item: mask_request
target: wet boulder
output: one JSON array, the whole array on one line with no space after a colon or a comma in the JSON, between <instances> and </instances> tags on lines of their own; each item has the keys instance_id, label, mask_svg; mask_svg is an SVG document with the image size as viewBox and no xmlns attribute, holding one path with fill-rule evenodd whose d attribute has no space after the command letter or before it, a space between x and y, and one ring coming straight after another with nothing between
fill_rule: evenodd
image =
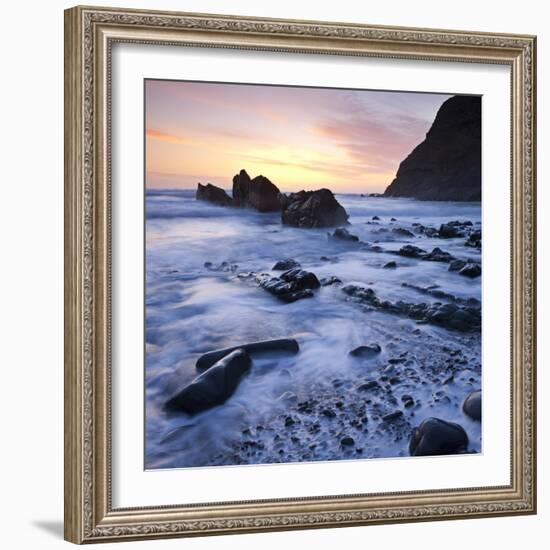
<instances>
[{"instance_id":1,"label":"wet boulder","mask_svg":"<svg viewBox=\"0 0 550 550\"><path fill-rule=\"evenodd\" d=\"M295 268L301 267L301 264L297 261L291 258L281 260L277 261L272 268L272 270L277 271L286 271Z\"/></svg>"},{"instance_id":2,"label":"wet boulder","mask_svg":"<svg viewBox=\"0 0 550 550\"><path fill-rule=\"evenodd\" d=\"M437 418L432 417L423 421L418 427L414 429L409 442L409 452L411 456L427 456L457 454L466 450L468 445L468 438L466 432L459 424L453 423Z\"/></svg>"},{"instance_id":3,"label":"wet boulder","mask_svg":"<svg viewBox=\"0 0 550 550\"><path fill-rule=\"evenodd\" d=\"M292 282L287 282L278 277L266 278L259 277L258 280L260 287L262 288L280 300L286 303L291 303L301 299L314 297L314 295L311 289L299 290Z\"/></svg>"},{"instance_id":4,"label":"wet boulder","mask_svg":"<svg viewBox=\"0 0 550 550\"><path fill-rule=\"evenodd\" d=\"M462 307L453 303L439 304L435 303L425 311L425 319L430 323L464 332L476 330L481 327L481 313L480 308L472 307Z\"/></svg>"},{"instance_id":5,"label":"wet boulder","mask_svg":"<svg viewBox=\"0 0 550 550\"><path fill-rule=\"evenodd\" d=\"M439 231L439 236L444 239L461 237L465 236L459 225L452 223L454 222L450 222L446 224L441 224Z\"/></svg>"},{"instance_id":6,"label":"wet boulder","mask_svg":"<svg viewBox=\"0 0 550 550\"><path fill-rule=\"evenodd\" d=\"M470 278L475 278L481 276L481 266L476 263L468 263L458 271L459 274Z\"/></svg>"},{"instance_id":7,"label":"wet boulder","mask_svg":"<svg viewBox=\"0 0 550 550\"><path fill-rule=\"evenodd\" d=\"M393 228L391 233L399 237L414 237L414 233L409 230L408 229L399 227L400 228Z\"/></svg>"},{"instance_id":8,"label":"wet boulder","mask_svg":"<svg viewBox=\"0 0 550 550\"><path fill-rule=\"evenodd\" d=\"M242 378L249 370L251 366L251 358L244 349L237 349L221 359L195 379L165 403L164 408L167 412L181 412L193 415L225 403L237 388Z\"/></svg>"},{"instance_id":9,"label":"wet boulder","mask_svg":"<svg viewBox=\"0 0 550 550\"><path fill-rule=\"evenodd\" d=\"M463 404L462 409L464 413L474 420L481 421L482 413L482 402L481 389L470 393L466 398Z\"/></svg>"},{"instance_id":10,"label":"wet boulder","mask_svg":"<svg viewBox=\"0 0 550 550\"><path fill-rule=\"evenodd\" d=\"M224 206L231 205L232 201L231 197L222 189L209 183L205 185L198 183L196 194L196 200L205 201Z\"/></svg>"},{"instance_id":11,"label":"wet boulder","mask_svg":"<svg viewBox=\"0 0 550 550\"><path fill-rule=\"evenodd\" d=\"M470 247L479 249L481 248L481 244L482 234L481 229L479 229L471 232L468 237L467 241L465 242L465 246L469 246Z\"/></svg>"},{"instance_id":12,"label":"wet boulder","mask_svg":"<svg viewBox=\"0 0 550 550\"><path fill-rule=\"evenodd\" d=\"M249 354L276 352L281 352L298 353L299 349L299 344L295 339L289 338L275 339L248 343L208 352L199 357L196 363L197 370L205 370L227 355L239 349L243 349Z\"/></svg>"},{"instance_id":13,"label":"wet boulder","mask_svg":"<svg viewBox=\"0 0 550 550\"><path fill-rule=\"evenodd\" d=\"M436 246L432 251L424 256L423 259L427 261L431 261L449 263L455 258L451 254L443 250Z\"/></svg>"},{"instance_id":14,"label":"wet boulder","mask_svg":"<svg viewBox=\"0 0 550 550\"><path fill-rule=\"evenodd\" d=\"M320 282L314 273L298 268L294 268L283 273L280 278L284 281L293 285L295 289L299 290L310 289L315 289L321 287Z\"/></svg>"},{"instance_id":15,"label":"wet boulder","mask_svg":"<svg viewBox=\"0 0 550 550\"><path fill-rule=\"evenodd\" d=\"M335 228L334 232L330 235L333 238L346 241L351 241L355 242L359 241L359 239L356 235L350 234L348 230L344 228L340 227L336 229Z\"/></svg>"},{"instance_id":16,"label":"wet boulder","mask_svg":"<svg viewBox=\"0 0 550 550\"><path fill-rule=\"evenodd\" d=\"M285 272L279 277L270 277L265 274L258 276L256 280L262 288L272 294L280 300L287 303L291 303L301 299L313 297L313 289L319 288L321 284L315 274L299 268L294 268Z\"/></svg>"},{"instance_id":17,"label":"wet boulder","mask_svg":"<svg viewBox=\"0 0 550 550\"><path fill-rule=\"evenodd\" d=\"M401 256L413 258L423 258L427 254L425 250L413 245L406 245L396 252L396 253Z\"/></svg>"},{"instance_id":18,"label":"wet boulder","mask_svg":"<svg viewBox=\"0 0 550 550\"><path fill-rule=\"evenodd\" d=\"M281 219L283 224L297 227L308 228L314 228L331 227L346 224L348 220L348 215L346 211L336 199L331 191L327 189L321 189L314 191L301 191L297 193L293 193L287 196L283 205Z\"/></svg>"},{"instance_id":19,"label":"wet boulder","mask_svg":"<svg viewBox=\"0 0 550 550\"><path fill-rule=\"evenodd\" d=\"M457 272L459 271L465 266L467 262L457 259L453 259L449 264L449 266L448 271L452 271Z\"/></svg>"},{"instance_id":20,"label":"wet boulder","mask_svg":"<svg viewBox=\"0 0 550 550\"><path fill-rule=\"evenodd\" d=\"M390 261L385 264L384 264L383 268L388 269L393 269L397 268L397 263L394 261Z\"/></svg>"}]
</instances>

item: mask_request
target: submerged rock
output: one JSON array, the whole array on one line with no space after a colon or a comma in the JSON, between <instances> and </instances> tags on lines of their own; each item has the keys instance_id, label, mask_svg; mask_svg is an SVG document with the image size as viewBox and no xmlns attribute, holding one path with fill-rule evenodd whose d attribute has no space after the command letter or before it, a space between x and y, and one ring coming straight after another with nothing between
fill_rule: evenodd
<instances>
[{"instance_id":1,"label":"submerged rock","mask_svg":"<svg viewBox=\"0 0 550 550\"><path fill-rule=\"evenodd\" d=\"M397 268L397 265L395 261L390 261L385 264L384 264L383 268L388 269L392 269Z\"/></svg>"},{"instance_id":2,"label":"submerged rock","mask_svg":"<svg viewBox=\"0 0 550 550\"><path fill-rule=\"evenodd\" d=\"M396 197L412 197L423 200L440 200L477 201L481 200L481 98L477 96L454 96L442 104L426 137L400 164L395 178L385 191L383 196Z\"/></svg>"},{"instance_id":3,"label":"submerged rock","mask_svg":"<svg viewBox=\"0 0 550 550\"><path fill-rule=\"evenodd\" d=\"M401 402L402 401L404 406L407 408L414 406L415 402L413 397L412 396L408 394L404 394L401 398Z\"/></svg>"},{"instance_id":4,"label":"submerged rock","mask_svg":"<svg viewBox=\"0 0 550 550\"><path fill-rule=\"evenodd\" d=\"M381 349L380 345L375 343L376 344L364 345L360 346L350 351L349 354L354 357L365 358L371 358L381 353Z\"/></svg>"},{"instance_id":5,"label":"submerged rock","mask_svg":"<svg viewBox=\"0 0 550 550\"><path fill-rule=\"evenodd\" d=\"M386 422L388 422L396 420L402 417L403 416L403 412L401 410L397 410L382 416L382 420Z\"/></svg>"},{"instance_id":6,"label":"submerged rock","mask_svg":"<svg viewBox=\"0 0 550 550\"><path fill-rule=\"evenodd\" d=\"M331 227L339 225L346 224L348 219L348 214L336 199L331 191L327 189L322 189L314 191L301 191L297 193L293 193L286 197L282 212L282 224L305 228L312 228Z\"/></svg>"},{"instance_id":7,"label":"submerged rock","mask_svg":"<svg viewBox=\"0 0 550 550\"><path fill-rule=\"evenodd\" d=\"M329 286L337 284L342 284L342 280L335 276L331 276L329 277L325 277L320 280L321 286Z\"/></svg>"},{"instance_id":8,"label":"submerged rock","mask_svg":"<svg viewBox=\"0 0 550 550\"><path fill-rule=\"evenodd\" d=\"M271 352L280 351L294 353L298 353L299 349L299 344L295 339L289 338L277 339L253 342L212 351L204 354L197 359L196 366L197 370L204 370L209 368L222 358L236 350L241 349L245 350L248 354Z\"/></svg>"},{"instance_id":9,"label":"submerged rock","mask_svg":"<svg viewBox=\"0 0 550 550\"><path fill-rule=\"evenodd\" d=\"M375 388L379 388L379 384L378 381L374 380L370 380L358 386L358 390L364 392L362 391L367 391Z\"/></svg>"},{"instance_id":10,"label":"submerged rock","mask_svg":"<svg viewBox=\"0 0 550 550\"><path fill-rule=\"evenodd\" d=\"M165 403L164 410L172 412L182 412L192 415L222 404L234 393L240 382L242 377L251 368L251 360L247 352L242 349L237 349L221 359Z\"/></svg>"},{"instance_id":11,"label":"submerged rock","mask_svg":"<svg viewBox=\"0 0 550 550\"><path fill-rule=\"evenodd\" d=\"M481 389L470 393L466 398L463 404L462 408L465 414L474 420L481 421L482 413L482 402Z\"/></svg>"},{"instance_id":12,"label":"submerged rock","mask_svg":"<svg viewBox=\"0 0 550 550\"><path fill-rule=\"evenodd\" d=\"M413 289L422 294L429 295L439 299L442 299L471 308L475 310L480 308L480 301L474 297L464 298L457 296L439 289L437 285L434 285L426 287L422 287L404 282L400 285L404 287Z\"/></svg>"},{"instance_id":13,"label":"submerged rock","mask_svg":"<svg viewBox=\"0 0 550 550\"><path fill-rule=\"evenodd\" d=\"M297 268L301 267L301 264L297 261L293 259L289 258L281 260L275 263L271 270L286 271L293 268Z\"/></svg>"},{"instance_id":14,"label":"submerged rock","mask_svg":"<svg viewBox=\"0 0 550 550\"><path fill-rule=\"evenodd\" d=\"M205 185L198 183L196 194L196 200L200 200L214 203L215 204L226 206L232 204L232 200L226 192L222 189L209 183Z\"/></svg>"},{"instance_id":15,"label":"submerged rock","mask_svg":"<svg viewBox=\"0 0 550 550\"><path fill-rule=\"evenodd\" d=\"M208 261L203 264L205 268L211 271L218 272L229 272L234 273L238 269L238 265L230 263L226 261L221 262L221 263L216 265L209 261Z\"/></svg>"},{"instance_id":16,"label":"submerged rock","mask_svg":"<svg viewBox=\"0 0 550 550\"><path fill-rule=\"evenodd\" d=\"M251 179L247 172L243 168L233 179L233 201L236 206L254 208L260 212L270 212L281 210L280 192L276 185L271 182L268 178L262 175L257 176Z\"/></svg>"},{"instance_id":17,"label":"submerged rock","mask_svg":"<svg viewBox=\"0 0 550 550\"><path fill-rule=\"evenodd\" d=\"M341 227L336 229L335 229L331 236L332 238L348 241L352 241L356 242L360 239L355 235L349 233L347 229Z\"/></svg>"},{"instance_id":18,"label":"submerged rock","mask_svg":"<svg viewBox=\"0 0 550 550\"><path fill-rule=\"evenodd\" d=\"M468 443L468 438L464 429L458 424L445 421L437 418L432 417L423 421L420 426L414 429L409 442L409 451L411 456L427 456L456 454L466 450Z\"/></svg>"}]
</instances>

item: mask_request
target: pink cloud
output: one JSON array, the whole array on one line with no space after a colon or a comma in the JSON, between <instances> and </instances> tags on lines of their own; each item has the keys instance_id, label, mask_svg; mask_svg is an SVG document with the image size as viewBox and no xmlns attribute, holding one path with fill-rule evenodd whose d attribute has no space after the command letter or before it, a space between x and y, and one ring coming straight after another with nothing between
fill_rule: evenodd
<instances>
[{"instance_id":1,"label":"pink cloud","mask_svg":"<svg viewBox=\"0 0 550 550\"><path fill-rule=\"evenodd\" d=\"M189 140L170 133L150 128L147 128L146 133L147 138L152 139L158 140L165 141L178 144L188 144Z\"/></svg>"}]
</instances>

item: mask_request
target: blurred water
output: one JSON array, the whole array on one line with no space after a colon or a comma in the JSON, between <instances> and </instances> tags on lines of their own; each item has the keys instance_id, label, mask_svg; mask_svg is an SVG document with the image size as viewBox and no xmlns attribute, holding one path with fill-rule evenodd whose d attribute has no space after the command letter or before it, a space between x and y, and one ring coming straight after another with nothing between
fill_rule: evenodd
<instances>
[{"instance_id":1,"label":"blurred water","mask_svg":"<svg viewBox=\"0 0 550 550\"><path fill-rule=\"evenodd\" d=\"M280 224L280 214L261 214L251 210L218 207L194 199L194 191L148 191L146 201L146 468L156 468L399 456L407 456L407 431L429 415L459 422L467 429L473 451L481 451L480 426L463 415L460 406L467 392L480 387L480 334L459 334L379 312L367 312L346 300L339 286L322 287L313 298L285 305L252 283L236 276L243 272L269 272L278 259L293 258L320 277L335 275L345 283L370 284L379 297L418 303L430 301L430 297L401 286L403 282L420 286L436 285L457 296L481 298L480 278L470 279L448 271L447 264L403 258L387 253L372 253L360 245L327 238L327 230L290 228ZM350 215L349 231L363 240L393 251L410 242L428 251L437 245L459 258L479 258L479 251L464 246L464 238L445 240L420 236L400 238L390 231L394 227L413 229L412 223L435 226L456 219L481 223L480 203L425 202L403 199L340 195L336 197ZM197 375L194 364L200 354L217 348L277 337L297 337L302 351L296 356L255 356L253 368L227 403L191 418L183 414L169 416L162 412L163 403ZM392 391L369 400L354 390L361 381L378 377L387 367L389 359L406 354L408 364L395 367L416 376L403 375ZM302 415L294 410L296 403L312 398L339 410L336 420ZM348 350L367 342L379 342L384 352L367 364L348 357ZM451 384L442 385L449 349L457 350L465 360ZM405 427L393 428L380 421L380 416L397 408L405 412ZM405 411L398 398L404 393L413 394L419 406ZM235 264L235 271L213 271L204 267L205 262ZM341 437L353 433L354 449L342 449ZM283 421L290 410L299 422L285 430ZM368 417L368 427L354 425L353 417ZM398 269L381 269L390 260L398 261ZM369 223L374 215L381 218L377 224Z\"/></svg>"}]
</instances>

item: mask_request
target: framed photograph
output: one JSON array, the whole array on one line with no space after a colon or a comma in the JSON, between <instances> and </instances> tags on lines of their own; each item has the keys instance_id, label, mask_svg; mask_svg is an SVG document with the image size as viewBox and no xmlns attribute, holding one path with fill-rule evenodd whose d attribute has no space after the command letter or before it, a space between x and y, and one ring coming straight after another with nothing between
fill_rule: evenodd
<instances>
[{"instance_id":1,"label":"framed photograph","mask_svg":"<svg viewBox=\"0 0 550 550\"><path fill-rule=\"evenodd\" d=\"M535 415L535 37L531 36L99 8L77 7L65 11L65 539L80 543L526 514L536 512Z\"/></svg>"}]
</instances>

